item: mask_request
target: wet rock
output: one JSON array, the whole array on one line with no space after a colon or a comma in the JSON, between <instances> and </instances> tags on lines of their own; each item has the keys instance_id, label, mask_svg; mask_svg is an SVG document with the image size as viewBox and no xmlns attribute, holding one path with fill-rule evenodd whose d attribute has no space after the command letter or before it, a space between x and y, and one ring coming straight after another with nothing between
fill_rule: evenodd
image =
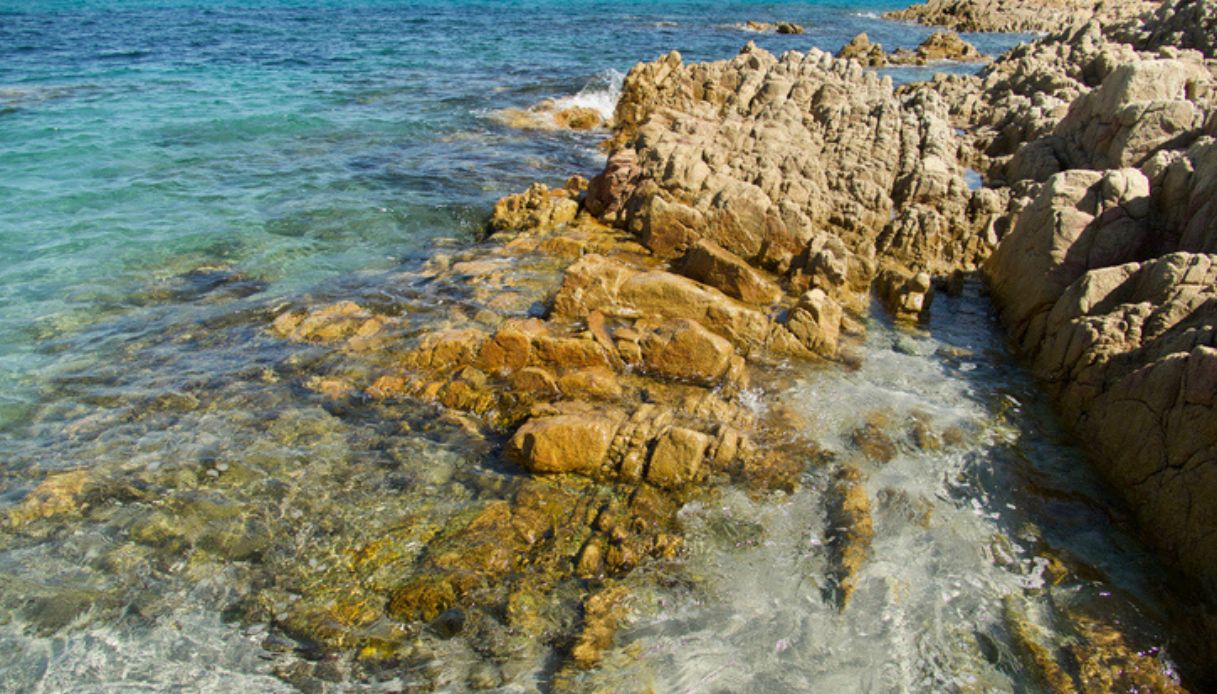
<instances>
[{"instance_id":1,"label":"wet rock","mask_svg":"<svg viewBox=\"0 0 1217 694\"><path fill-rule=\"evenodd\" d=\"M574 220L578 210L578 202L570 197L569 192L564 189L552 190L540 183L534 183L528 190L517 195L506 196L497 202L488 225L488 230L492 233L519 232L554 227Z\"/></svg>"},{"instance_id":2,"label":"wet rock","mask_svg":"<svg viewBox=\"0 0 1217 694\"><path fill-rule=\"evenodd\" d=\"M482 662L474 666L471 671L468 678L468 683L470 688L476 691L492 689L499 687L503 684L503 677L499 668L490 663Z\"/></svg>"},{"instance_id":3,"label":"wet rock","mask_svg":"<svg viewBox=\"0 0 1217 694\"><path fill-rule=\"evenodd\" d=\"M450 582L439 578L431 578L427 580L416 581L392 593L388 607L388 613L395 618L404 621L429 621L434 619L456 602L456 593Z\"/></svg>"},{"instance_id":4,"label":"wet rock","mask_svg":"<svg viewBox=\"0 0 1217 694\"><path fill-rule=\"evenodd\" d=\"M449 608L442 612L429 622L429 626L434 633L442 639L449 639L454 637L461 633L465 626L466 618L465 613L458 608Z\"/></svg>"},{"instance_id":5,"label":"wet rock","mask_svg":"<svg viewBox=\"0 0 1217 694\"><path fill-rule=\"evenodd\" d=\"M641 342L641 366L646 373L706 385L716 385L733 367L738 371L742 368L730 342L703 327L696 321L684 319L665 324L658 329L646 335Z\"/></svg>"},{"instance_id":6,"label":"wet rock","mask_svg":"<svg viewBox=\"0 0 1217 694\"><path fill-rule=\"evenodd\" d=\"M477 364L484 370L493 373L517 370L529 364L531 355L532 339L544 333L543 323L535 319L527 320L512 320L504 322L495 333L493 337L484 344L479 352Z\"/></svg>"},{"instance_id":7,"label":"wet rock","mask_svg":"<svg viewBox=\"0 0 1217 694\"><path fill-rule=\"evenodd\" d=\"M869 459L875 462L883 463L890 462L898 454L898 449L894 440L886 433L885 428L888 423L886 416L872 414L863 425L854 431L851 436L854 445Z\"/></svg>"},{"instance_id":8,"label":"wet rock","mask_svg":"<svg viewBox=\"0 0 1217 694\"><path fill-rule=\"evenodd\" d=\"M831 589L841 610L846 608L857 586L856 577L867 557L874 532L870 501L859 471L851 466L839 469L830 491L829 522L829 543L833 567L830 579L832 583Z\"/></svg>"},{"instance_id":9,"label":"wet rock","mask_svg":"<svg viewBox=\"0 0 1217 694\"><path fill-rule=\"evenodd\" d=\"M701 239L674 265L677 272L718 289L727 295L745 302L762 306L769 306L781 299L782 293L776 284L766 279L740 258L710 242Z\"/></svg>"},{"instance_id":10,"label":"wet rock","mask_svg":"<svg viewBox=\"0 0 1217 694\"><path fill-rule=\"evenodd\" d=\"M334 304L307 311L288 311L281 314L273 321L271 328L272 333L279 337L292 340L312 342L332 342L357 338L368 339L379 333L386 323L385 319L373 315L368 311L351 301L342 301Z\"/></svg>"},{"instance_id":11,"label":"wet rock","mask_svg":"<svg viewBox=\"0 0 1217 694\"><path fill-rule=\"evenodd\" d=\"M8 521L10 526L19 527L37 520L81 511L84 505L81 498L96 481L87 469L50 474L24 498L20 504L8 511Z\"/></svg>"},{"instance_id":12,"label":"wet rock","mask_svg":"<svg viewBox=\"0 0 1217 694\"><path fill-rule=\"evenodd\" d=\"M620 399L623 395L623 389L616 373L605 367L600 366L575 370L564 375L557 381L557 387L565 397L573 399L588 400L600 400L611 401Z\"/></svg>"},{"instance_id":13,"label":"wet rock","mask_svg":"<svg viewBox=\"0 0 1217 694\"><path fill-rule=\"evenodd\" d=\"M465 328L443 330L426 334L417 348L404 357L403 362L412 367L439 370L460 366L474 362L488 336L485 332L477 328Z\"/></svg>"},{"instance_id":14,"label":"wet rock","mask_svg":"<svg viewBox=\"0 0 1217 694\"><path fill-rule=\"evenodd\" d=\"M607 454L618 428L624 420L624 415L614 411L605 411L601 414L559 415L532 419L517 430L507 445L506 455L534 473L577 473L592 476L597 474Z\"/></svg>"},{"instance_id":15,"label":"wet rock","mask_svg":"<svg viewBox=\"0 0 1217 694\"><path fill-rule=\"evenodd\" d=\"M805 28L801 25L790 22L766 22L750 20L744 24L744 28L749 31L767 33L773 33L791 35L804 34Z\"/></svg>"},{"instance_id":16,"label":"wet rock","mask_svg":"<svg viewBox=\"0 0 1217 694\"><path fill-rule=\"evenodd\" d=\"M679 487L696 479L707 450L712 442L712 438L699 432L674 426L658 439L651 455L646 475L648 481L662 487Z\"/></svg>"},{"instance_id":17,"label":"wet rock","mask_svg":"<svg viewBox=\"0 0 1217 694\"><path fill-rule=\"evenodd\" d=\"M597 110L587 107L571 107L554 113L554 122L561 128L583 131L595 129L603 124L603 118Z\"/></svg>"},{"instance_id":18,"label":"wet rock","mask_svg":"<svg viewBox=\"0 0 1217 694\"><path fill-rule=\"evenodd\" d=\"M623 586L611 586L591 595L584 603L583 626L572 652L575 663L581 668L590 668L599 663L603 656L603 652L610 646L624 613L624 602L628 594Z\"/></svg>"}]
</instances>

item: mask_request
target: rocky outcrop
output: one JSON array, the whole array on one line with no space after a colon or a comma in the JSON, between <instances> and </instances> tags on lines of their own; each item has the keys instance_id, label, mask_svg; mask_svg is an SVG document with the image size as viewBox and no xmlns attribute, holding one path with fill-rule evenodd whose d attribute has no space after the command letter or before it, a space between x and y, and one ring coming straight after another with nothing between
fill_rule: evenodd
<instances>
[{"instance_id":1,"label":"rocky outcrop","mask_svg":"<svg viewBox=\"0 0 1217 694\"><path fill-rule=\"evenodd\" d=\"M749 275L735 271L736 280L697 265L709 263L710 243L722 269L730 256L774 275L789 293L822 290L815 303L833 302L847 308L863 309L871 284L882 272L901 278L889 284L898 295L913 276L975 265L997 241L988 228L1005 201L969 190L957 157L958 146L944 102L929 89L898 93L889 82L855 64L814 50L805 55L790 51L779 59L751 45L730 61L684 65L677 53L634 68L626 79L616 118L615 145L605 171L590 182L585 206L603 221L630 231L658 257L671 260L736 297L752 302L767 301L768 287L758 293L741 285L760 286ZM892 305L915 305L896 296Z\"/></svg>"},{"instance_id":2,"label":"rocky outcrop","mask_svg":"<svg viewBox=\"0 0 1217 694\"><path fill-rule=\"evenodd\" d=\"M1116 0L1112 2L1096 3L1089 0L929 0L925 3L887 13L888 18L944 27L958 31L975 32L1047 32L1058 31L1076 22L1095 19L1109 24L1134 18L1154 8L1156 3L1145 0Z\"/></svg>"},{"instance_id":3,"label":"rocky outcrop","mask_svg":"<svg viewBox=\"0 0 1217 694\"><path fill-rule=\"evenodd\" d=\"M1217 598L1217 544L1211 541L1217 516L1217 411L1213 405L1211 371L1217 308L1212 267L1217 244L1212 197L1217 187L1217 106L1211 49L1203 32L1189 32L1183 17L1200 26L1211 16L1213 3L1168 3L1141 21L1125 24L1089 21L1012 50L974 77L939 77L931 85L949 105L953 124L964 130L962 156L984 172L994 195L1005 196L1006 211L990 228L1001 240L983 268L1012 341L1059 404L1064 419L1086 444L1098 467L1130 501L1147 536L1169 562L1204 588L1211 606Z\"/></svg>"},{"instance_id":4,"label":"rocky outcrop","mask_svg":"<svg viewBox=\"0 0 1217 694\"><path fill-rule=\"evenodd\" d=\"M1184 148L1203 133L1212 104L1212 75L1197 55L1174 58L1155 58L1124 62L1114 67L1096 88L1074 99L1065 115L1049 134L1031 141L1019 148L1005 168L1003 177L1008 181L1027 179L1042 181L1056 172L1073 168L1104 169L1143 165L1158 150Z\"/></svg>"},{"instance_id":5,"label":"rocky outcrop","mask_svg":"<svg viewBox=\"0 0 1217 694\"><path fill-rule=\"evenodd\" d=\"M889 54L884 52L880 44L872 43L866 33L859 33L838 52L837 57L841 59L854 59L869 67L877 67L907 65L924 65L944 61L967 62L983 62L987 58L972 45L953 32L940 31L931 35L915 49L899 49Z\"/></svg>"},{"instance_id":6,"label":"rocky outcrop","mask_svg":"<svg viewBox=\"0 0 1217 694\"><path fill-rule=\"evenodd\" d=\"M805 27L799 24L791 22L767 22L751 20L741 25L745 30L755 32L784 34L787 35L797 35L805 33Z\"/></svg>"},{"instance_id":7,"label":"rocky outcrop","mask_svg":"<svg viewBox=\"0 0 1217 694\"><path fill-rule=\"evenodd\" d=\"M1035 373L1056 397L1067 422L1088 442L1101 471L1128 497L1152 540L1177 567L1217 590L1217 546L1207 540L1217 528L1217 437L1217 328L1217 230L1204 207L1211 204L1215 144L1207 140L1192 147L1184 161L1195 171L1179 189L1165 190L1166 174L1151 178L1140 170L1068 171L1053 175L1029 206L1018 215L1013 229L985 267L1004 320L1019 348L1031 359ZM1181 200L1174 219L1161 204Z\"/></svg>"},{"instance_id":8,"label":"rocky outcrop","mask_svg":"<svg viewBox=\"0 0 1217 694\"><path fill-rule=\"evenodd\" d=\"M887 65L887 56L881 45L871 42L867 34L863 32L856 35L839 50L835 57L845 60L856 60L867 67L881 67Z\"/></svg>"},{"instance_id":9,"label":"rocky outcrop","mask_svg":"<svg viewBox=\"0 0 1217 694\"><path fill-rule=\"evenodd\" d=\"M1127 22L1112 29L1113 36L1118 40L1134 45L1143 50L1155 50L1159 48L1196 49L1209 58L1217 58L1217 4L1209 0L1166 0L1144 21Z\"/></svg>"}]
</instances>

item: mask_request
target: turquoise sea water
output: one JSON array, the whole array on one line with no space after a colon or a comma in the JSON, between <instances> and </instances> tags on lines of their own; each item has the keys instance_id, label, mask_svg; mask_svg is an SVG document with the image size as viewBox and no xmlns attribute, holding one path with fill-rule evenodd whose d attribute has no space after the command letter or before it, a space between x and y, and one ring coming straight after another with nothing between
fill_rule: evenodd
<instances>
[{"instance_id":1,"label":"turquoise sea water","mask_svg":"<svg viewBox=\"0 0 1217 694\"><path fill-rule=\"evenodd\" d=\"M633 63L677 49L689 60L726 59L750 39L775 52L813 47L834 51L861 30L889 49L916 46L932 30L878 19L895 2L593 2L589 0L414 2L48 1L0 2L0 514L8 511L52 470L87 468L116 483L88 514L0 536L0 691L401 691L426 674L431 687L457 692L484 661L458 639L432 644L433 656L376 685L284 676L295 664L275 626L226 618L228 610L294 563L325 561L330 535L373 536L414 504L461 507L509 477L477 446L462 447L416 420L407 436L392 413L336 411L300 385L324 354L268 337L265 327L284 305L312 305L341 297L394 316L445 300L399 279L434 252L471 243L499 195L601 168L600 134L513 129L497 114L556 98L610 110L617 85ZM1155 652L1167 640L1157 571L1025 377L1009 359L984 300L973 286L965 298L945 301L927 331L911 336L876 322L868 339L866 368L795 370L783 399L805 415L825 444L845 449L862 411L882 401L899 414L924 409L975 434L973 449L901 455L873 479L873 498L925 497L944 520L929 531L894 514L879 517L878 547L849 619L807 586L824 575L822 482L812 472L794 497L761 502L729 489L720 508L699 504L682 511L702 592L639 584L637 593L664 607L640 608L618 651L629 664L590 675L589 687L753 691L852 691L1035 690L1001 638L1002 602L1013 594L1048 612L1048 603L1117 613ZM1039 546L1047 546L1091 571L1083 582L1047 590ZM544 690L549 651L540 650L536 669L503 679L505 691ZM748 33L738 27L747 20L794 21L809 27L801 37ZM760 527L766 541L740 547L704 529L737 523ZM990 54L1015 44L1015 36L967 36ZM996 655L978 650L971 630L1002 643ZM898 80L925 78L925 68L889 71Z\"/></svg>"},{"instance_id":2,"label":"turquoise sea water","mask_svg":"<svg viewBox=\"0 0 1217 694\"><path fill-rule=\"evenodd\" d=\"M491 118L495 110L596 89L607 95L611 81L635 63L675 48L694 60L729 57L749 38L774 51L818 46L833 51L861 29L891 48L916 45L929 30L874 20L891 2L820 3L542 2L0 2L0 323L0 424L24 418L61 358L47 351L48 341L69 339L89 326L163 302L162 283L201 267L241 274L261 296L298 292L360 269L391 267L423 251L435 237L469 237L495 198L535 181L593 172L599 164L593 137L514 131ZM748 34L732 26L747 19L785 19L809 25L808 35L792 37ZM1010 37L980 38L991 50L1011 43ZM73 346L73 360L90 348Z\"/></svg>"}]
</instances>

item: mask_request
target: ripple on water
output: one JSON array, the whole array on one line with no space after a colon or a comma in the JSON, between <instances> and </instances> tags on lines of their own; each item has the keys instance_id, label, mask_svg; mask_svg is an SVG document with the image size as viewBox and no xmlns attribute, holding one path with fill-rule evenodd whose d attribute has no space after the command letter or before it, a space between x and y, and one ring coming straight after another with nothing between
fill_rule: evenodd
<instances>
[{"instance_id":1,"label":"ripple on water","mask_svg":"<svg viewBox=\"0 0 1217 694\"><path fill-rule=\"evenodd\" d=\"M1078 452L1054 426L1051 412L1026 378L1005 356L999 331L974 285L963 299L938 298L932 323L924 330L898 329L872 320L862 367L855 371L827 368L796 370L779 401L801 413L816 440L836 452L836 460L860 467L875 520L875 536L853 597L843 610L830 597L832 527L828 518L829 470L810 466L803 486L790 496L757 500L738 489L682 510L692 585L674 591L647 587L613 662L618 667L589 677L589 685L632 688L640 681L662 691L1022 691L1040 686L1012 631L1027 618L1047 641L1062 647L1076 638L1070 619L1109 618L1148 651L1162 647L1168 638L1153 561L1106 515L1111 503ZM865 459L855 436L879 412L898 452L886 463ZM926 422L937 442L923 448L917 443ZM1156 667L1169 674L1172 666L1166 661Z\"/></svg>"}]
</instances>

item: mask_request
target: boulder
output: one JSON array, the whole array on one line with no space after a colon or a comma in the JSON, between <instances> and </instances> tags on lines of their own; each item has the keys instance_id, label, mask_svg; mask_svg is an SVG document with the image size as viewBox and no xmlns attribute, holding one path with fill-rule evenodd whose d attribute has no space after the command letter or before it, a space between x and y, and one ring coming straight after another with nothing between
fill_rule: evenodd
<instances>
[{"instance_id":1,"label":"boulder","mask_svg":"<svg viewBox=\"0 0 1217 694\"><path fill-rule=\"evenodd\" d=\"M554 227L574 220L578 210L578 203L566 189L551 190L542 183L534 183L523 193L503 197L495 205L488 227L489 233L520 232Z\"/></svg>"},{"instance_id":2,"label":"boulder","mask_svg":"<svg viewBox=\"0 0 1217 694\"><path fill-rule=\"evenodd\" d=\"M681 319L667 324L647 335L641 342L641 366L645 373L709 386L717 384L731 367L736 355L730 342L705 328L695 320Z\"/></svg>"},{"instance_id":3,"label":"boulder","mask_svg":"<svg viewBox=\"0 0 1217 694\"><path fill-rule=\"evenodd\" d=\"M618 428L624 420L624 415L613 410L606 410L598 414L563 414L531 419L518 429L507 444L506 455L533 473L574 473L589 476L597 475L605 459Z\"/></svg>"},{"instance_id":4,"label":"boulder","mask_svg":"<svg viewBox=\"0 0 1217 694\"><path fill-rule=\"evenodd\" d=\"M661 487L678 487L693 481L699 472L702 461L713 440L710 436L693 430L677 427L673 427L660 436L654 447L647 469L646 478L651 483Z\"/></svg>"},{"instance_id":5,"label":"boulder","mask_svg":"<svg viewBox=\"0 0 1217 694\"><path fill-rule=\"evenodd\" d=\"M762 276L742 259L711 242L700 239L676 264L673 268L681 274L718 289L729 296L748 303L764 306L772 305L781 299L783 293L776 284Z\"/></svg>"},{"instance_id":6,"label":"boulder","mask_svg":"<svg viewBox=\"0 0 1217 694\"><path fill-rule=\"evenodd\" d=\"M763 348L769 327L767 317L758 311L738 303L716 290L682 276L659 270L643 271L595 254L589 254L567 268L562 285L554 301L554 311L556 315L574 318L598 311L604 315L634 319L642 317L657 319L690 319L725 337L746 353Z\"/></svg>"}]
</instances>

